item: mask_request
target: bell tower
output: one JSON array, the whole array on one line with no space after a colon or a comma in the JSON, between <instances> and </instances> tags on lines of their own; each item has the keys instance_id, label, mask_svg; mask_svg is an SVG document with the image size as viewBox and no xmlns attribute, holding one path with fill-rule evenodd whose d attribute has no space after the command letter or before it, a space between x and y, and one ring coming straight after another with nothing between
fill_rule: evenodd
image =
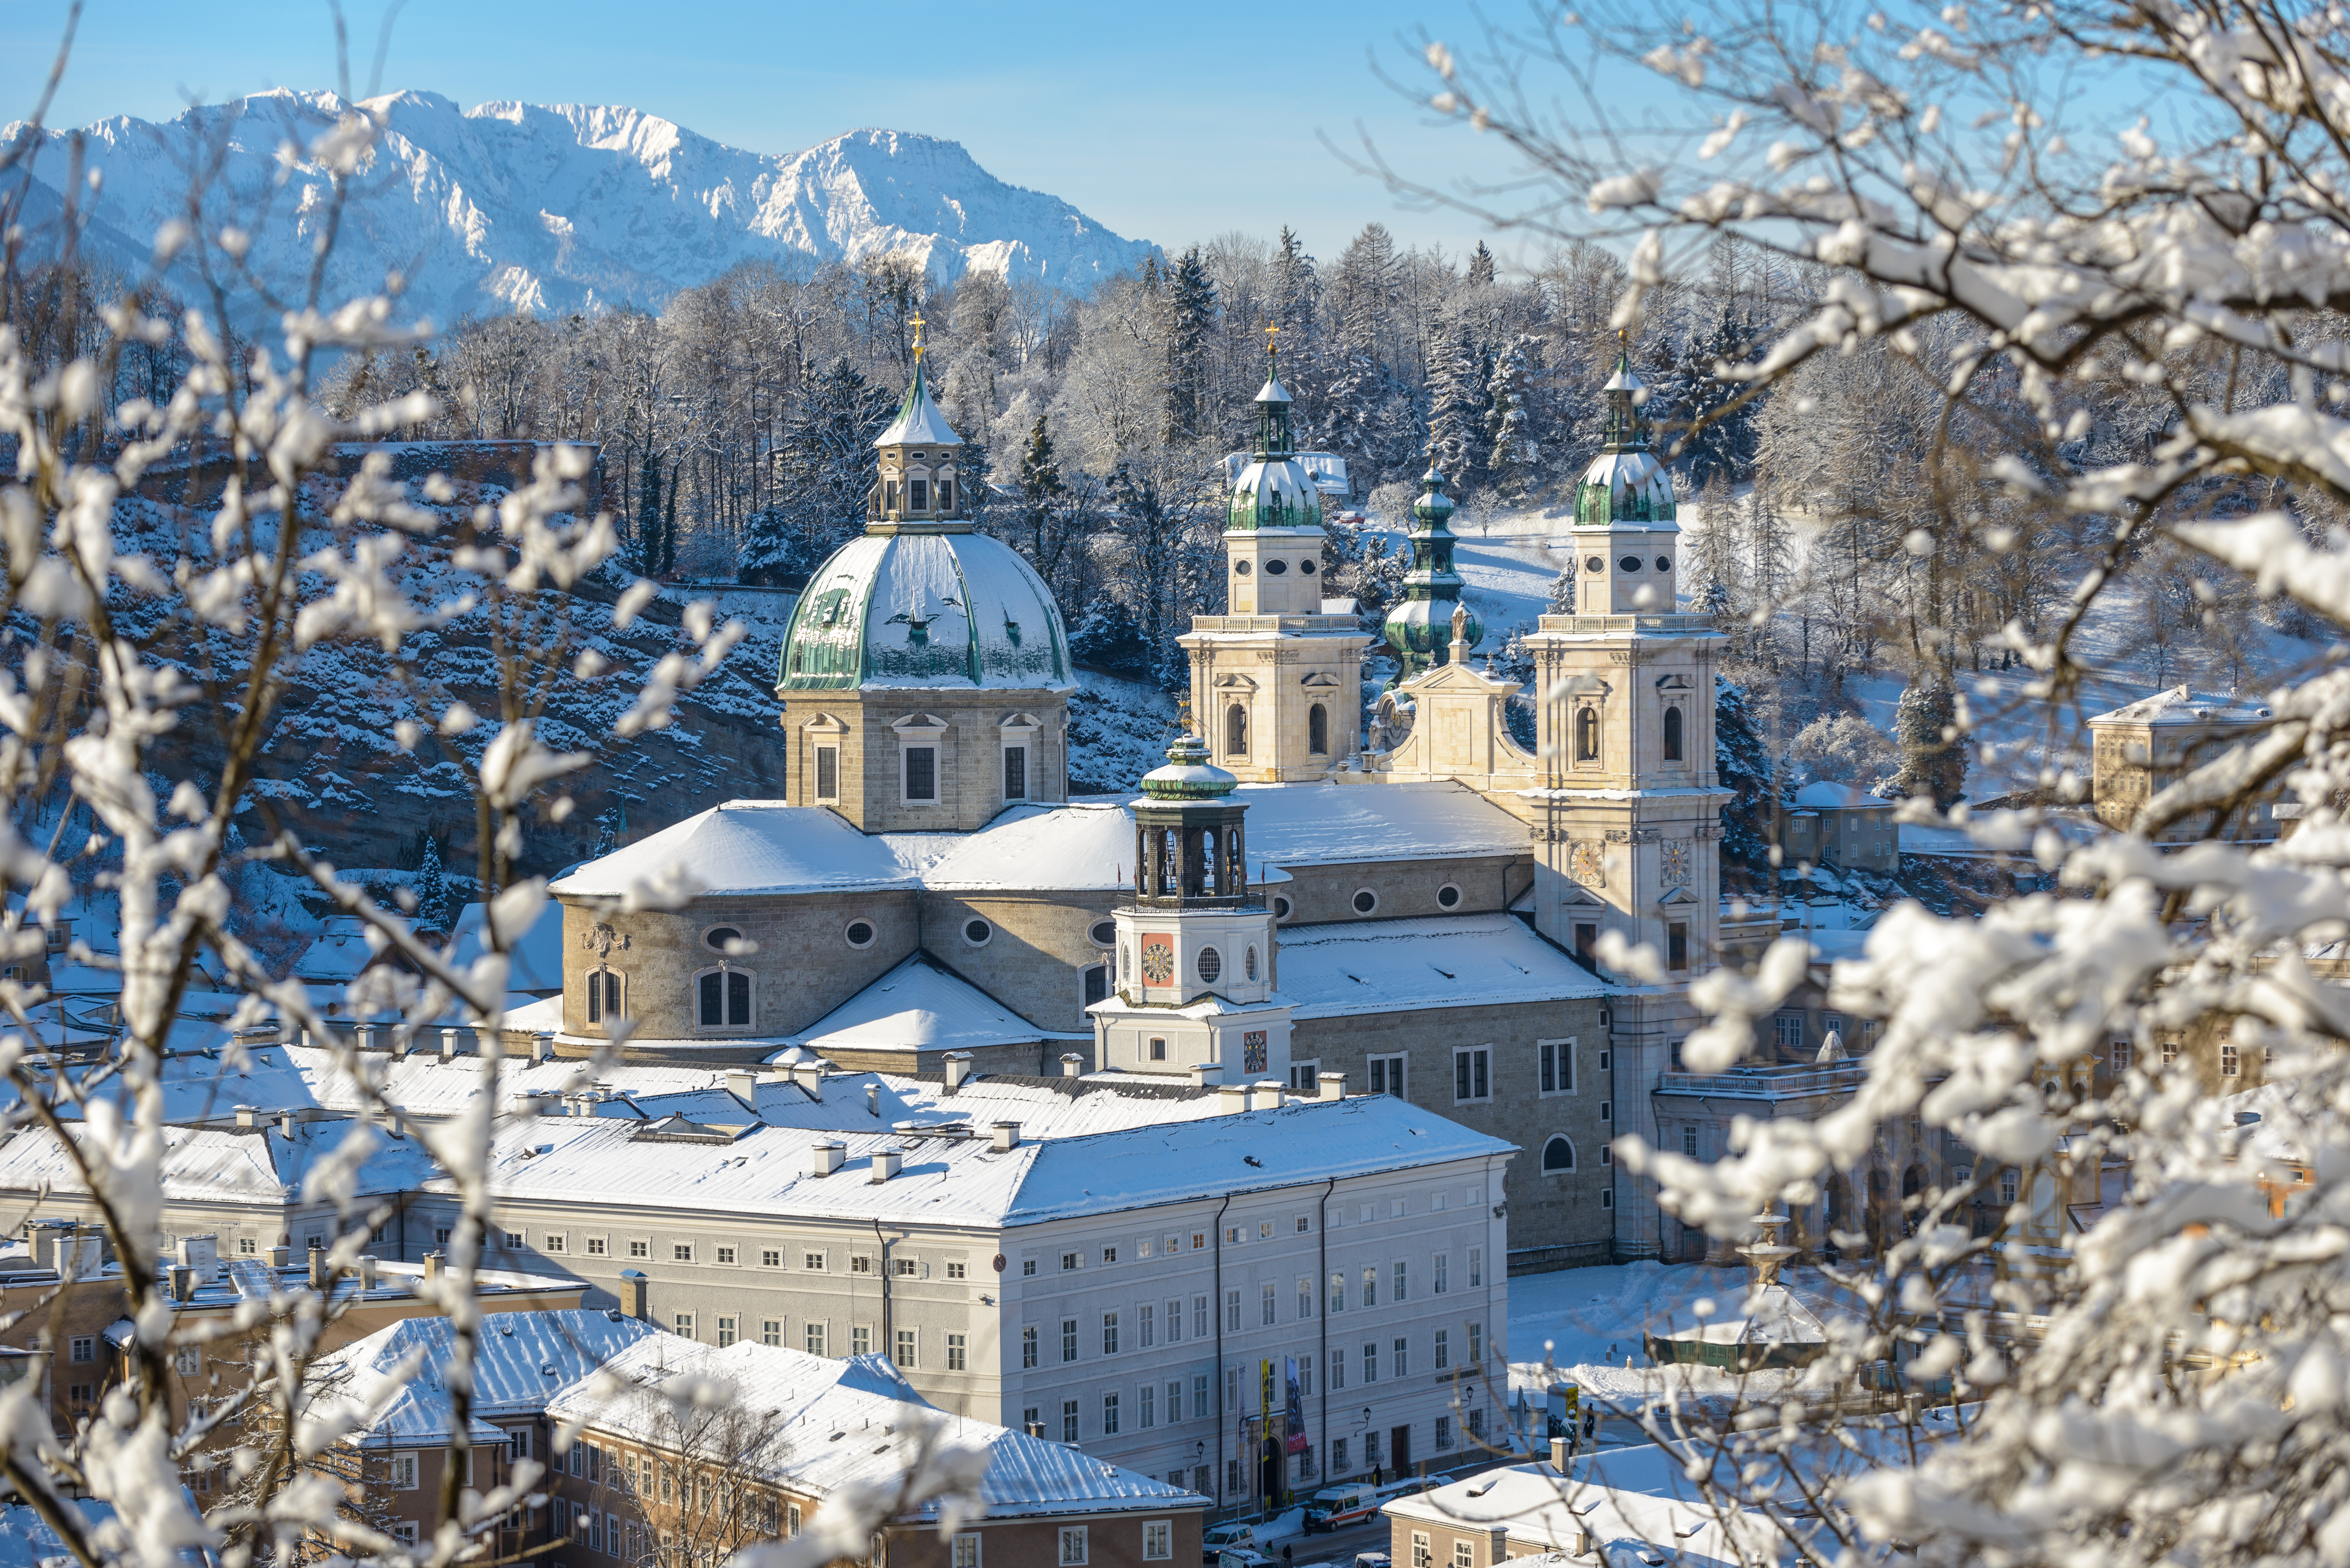
<instances>
[{"instance_id":1,"label":"bell tower","mask_svg":"<svg viewBox=\"0 0 2350 1568\"><path fill-rule=\"evenodd\" d=\"M1274 918L1251 893L1246 872L1244 805L1231 796L1238 782L1229 771L1208 764L1204 744L1188 734L1170 747L1167 764L1143 778L1144 797L1132 804L1136 827L1136 875L1132 902L1114 911L1118 956L1113 994L1088 1009L1095 1022L1097 1069L1173 1075L1213 1064L1226 1084L1288 1076L1291 1005L1274 991Z\"/></svg>"},{"instance_id":2,"label":"bell tower","mask_svg":"<svg viewBox=\"0 0 2350 1568\"><path fill-rule=\"evenodd\" d=\"M1239 780L1264 783L1326 778L1357 752L1361 724L1360 657L1372 639L1359 629L1353 601L1324 599L1322 579L1326 539L1319 488L1295 455L1291 425L1292 398L1278 376L1277 353L1268 346L1268 379L1256 396L1257 449L1229 493L1226 532L1228 614L1193 618L1191 631L1177 639L1191 659L1192 712L1214 760Z\"/></svg>"},{"instance_id":3,"label":"bell tower","mask_svg":"<svg viewBox=\"0 0 2350 1568\"><path fill-rule=\"evenodd\" d=\"M1536 790L1536 927L1620 988L1609 1009L1621 1129L1660 1142L1659 1130L1638 1119L1672 1065L1673 1048L1698 1021L1687 997L1690 982L1716 966L1720 928L1720 806L1732 795L1717 778L1714 743L1715 670L1725 639L1711 616L1678 613L1674 587L1680 546L1671 480L1650 449L1638 409L1645 389L1623 352L1608 384L1607 442L1588 468L1576 494L1571 539L1580 562L1575 613L1544 616L1527 643L1535 661L1541 787ZM1649 1188L1626 1179L1618 1198L1618 1256L1657 1256L1662 1246L1661 1218ZM1655 954L1656 975L1609 966L1598 956L1599 938L1609 931Z\"/></svg>"}]
</instances>

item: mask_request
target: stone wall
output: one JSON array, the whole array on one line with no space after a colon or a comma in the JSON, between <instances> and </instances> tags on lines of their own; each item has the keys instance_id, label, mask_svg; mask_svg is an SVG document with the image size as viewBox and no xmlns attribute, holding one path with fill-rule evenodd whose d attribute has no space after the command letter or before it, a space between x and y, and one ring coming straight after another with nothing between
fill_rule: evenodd
<instances>
[{"instance_id":1,"label":"stone wall","mask_svg":"<svg viewBox=\"0 0 2350 1568\"><path fill-rule=\"evenodd\" d=\"M1292 882L1265 889L1269 897L1288 899L1291 909L1282 924L1340 922L1373 918L1381 919L1433 917L1503 910L1531 885L1534 874L1531 847L1527 853L1453 859L1288 866ZM1378 899L1372 917L1358 913L1352 903L1357 892L1368 888ZM1439 901L1440 891L1448 885L1459 888L1461 900L1449 909Z\"/></svg>"},{"instance_id":2,"label":"stone wall","mask_svg":"<svg viewBox=\"0 0 2350 1568\"><path fill-rule=\"evenodd\" d=\"M1009 805L1003 792L1004 722L1017 715L1031 715L1038 727L1025 732L1028 750L1025 804L1058 804L1066 798L1067 696L1052 691L940 691L793 692L779 718L789 750L784 771L788 805L826 805L864 832L970 832L984 826ZM944 720L944 732L913 738L939 748L937 803L915 804L905 801L900 761L909 738L893 727L902 720ZM839 744L842 750L838 801L818 799L814 753L818 744Z\"/></svg>"}]
</instances>

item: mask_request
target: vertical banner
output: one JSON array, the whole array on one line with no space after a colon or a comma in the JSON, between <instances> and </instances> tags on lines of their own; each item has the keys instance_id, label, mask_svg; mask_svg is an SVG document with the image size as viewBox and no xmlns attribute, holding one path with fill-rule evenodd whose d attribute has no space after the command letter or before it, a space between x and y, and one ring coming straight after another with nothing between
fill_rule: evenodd
<instances>
[{"instance_id":1,"label":"vertical banner","mask_svg":"<svg viewBox=\"0 0 2350 1568\"><path fill-rule=\"evenodd\" d=\"M1294 1356L1285 1357L1285 1408L1287 1438L1286 1450L1293 1455L1305 1451L1308 1445L1297 1359Z\"/></svg>"}]
</instances>

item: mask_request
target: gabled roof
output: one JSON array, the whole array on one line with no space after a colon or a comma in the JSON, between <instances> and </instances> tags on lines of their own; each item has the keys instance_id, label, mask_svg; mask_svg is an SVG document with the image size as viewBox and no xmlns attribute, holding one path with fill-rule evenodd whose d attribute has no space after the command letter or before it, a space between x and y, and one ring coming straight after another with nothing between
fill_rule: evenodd
<instances>
[{"instance_id":1,"label":"gabled roof","mask_svg":"<svg viewBox=\"0 0 2350 1568\"><path fill-rule=\"evenodd\" d=\"M983 992L917 952L792 1039L794 1044L818 1054L847 1050L876 1051L969 1050L983 1046L1035 1042L1046 1036Z\"/></svg>"},{"instance_id":2,"label":"gabled roof","mask_svg":"<svg viewBox=\"0 0 2350 1568\"><path fill-rule=\"evenodd\" d=\"M471 1372L474 1418L469 1430L474 1441L498 1441L504 1435L488 1422L539 1413L557 1395L649 1336L669 1337L650 1324L608 1312L573 1310L486 1314ZM322 1358L317 1376L328 1384L348 1375L348 1381L312 1409L314 1419L338 1408L366 1412L356 1440L372 1446L422 1446L447 1439L454 1416L445 1375L455 1347L452 1324L446 1317L417 1317L398 1321Z\"/></svg>"},{"instance_id":3,"label":"gabled roof","mask_svg":"<svg viewBox=\"0 0 2350 1568\"><path fill-rule=\"evenodd\" d=\"M2256 724L2272 719L2272 709L2260 699L2196 692L2183 684L2089 718L2088 723L2131 723L2155 725Z\"/></svg>"},{"instance_id":4,"label":"gabled roof","mask_svg":"<svg viewBox=\"0 0 2350 1568\"><path fill-rule=\"evenodd\" d=\"M1892 810L1897 803L1877 796L1847 783L1817 782L1796 791L1793 797L1793 804L1804 809L1818 811L1869 808Z\"/></svg>"},{"instance_id":5,"label":"gabled roof","mask_svg":"<svg viewBox=\"0 0 2350 1568\"><path fill-rule=\"evenodd\" d=\"M1489 914L1286 927L1282 929L1278 961L1281 989L1295 1004L1293 1018L1308 1019L1597 997L1609 993L1606 983L1508 914Z\"/></svg>"}]
</instances>

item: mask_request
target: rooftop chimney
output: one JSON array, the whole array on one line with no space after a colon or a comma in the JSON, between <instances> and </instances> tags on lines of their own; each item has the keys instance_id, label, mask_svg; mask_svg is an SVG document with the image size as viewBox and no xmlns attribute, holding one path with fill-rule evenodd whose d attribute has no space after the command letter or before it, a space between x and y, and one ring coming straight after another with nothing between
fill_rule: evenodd
<instances>
[{"instance_id":1,"label":"rooftop chimney","mask_svg":"<svg viewBox=\"0 0 2350 1568\"><path fill-rule=\"evenodd\" d=\"M1243 1085L1219 1085L1220 1114L1234 1114L1249 1109L1250 1089Z\"/></svg>"},{"instance_id":2,"label":"rooftop chimney","mask_svg":"<svg viewBox=\"0 0 2350 1568\"><path fill-rule=\"evenodd\" d=\"M373 1292L377 1287L377 1272L378 1259L373 1255L361 1255L359 1261L359 1288L364 1292Z\"/></svg>"},{"instance_id":3,"label":"rooftop chimney","mask_svg":"<svg viewBox=\"0 0 2350 1568\"><path fill-rule=\"evenodd\" d=\"M278 1122L278 1129L281 1137L290 1141L295 1137L296 1123L295 1116L290 1111L281 1113Z\"/></svg>"},{"instance_id":4,"label":"rooftop chimney","mask_svg":"<svg viewBox=\"0 0 2350 1568\"><path fill-rule=\"evenodd\" d=\"M844 1163L846 1146L841 1140L817 1141L811 1146L812 1158L811 1173L817 1177L828 1176L837 1171Z\"/></svg>"},{"instance_id":5,"label":"rooftop chimney","mask_svg":"<svg viewBox=\"0 0 2350 1568\"><path fill-rule=\"evenodd\" d=\"M1317 1097L1324 1101L1342 1100L1345 1096L1346 1075L1342 1074L1320 1074L1317 1078Z\"/></svg>"},{"instance_id":6,"label":"rooftop chimney","mask_svg":"<svg viewBox=\"0 0 2350 1568\"><path fill-rule=\"evenodd\" d=\"M533 1033L531 1047L531 1060L535 1063L544 1063L554 1056L554 1035L552 1031L542 1031Z\"/></svg>"},{"instance_id":7,"label":"rooftop chimney","mask_svg":"<svg viewBox=\"0 0 2350 1568\"><path fill-rule=\"evenodd\" d=\"M440 1030L442 1059L445 1062L452 1060L457 1052L459 1030L452 1026Z\"/></svg>"},{"instance_id":8,"label":"rooftop chimney","mask_svg":"<svg viewBox=\"0 0 2350 1568\"><path fill-rule=\"evenodd\" d=\"M729 1069L725 1076L728 1092L743 1101L755 1113L758 1106L758 1091L759 1076L755 1070L743 1068Z\"/></svg>"},{"instance_id":9,"label":"rooftop chimney","mask_svg":"<svg viewBox=\"0 0 2350 1568\"><path fill-rule=\"evenodd\" d=\"M808 1061L795 1064L789 1070L794 1082L820 1098L823 1092L823 1065L821 1061Z\"/></svg>"},{"instance_id":10,"label":"rooftop chimney","mask_svg":"<svg viewBox=\"0 0 2350 1568\"><path fill-rule=\"evenodd\" d=\"M428 1282L438 1281L442 1276L445 1254L438 1251L426 1253L423 1258L423 1279Z\"/></svg>"},{"instance_id":11,"label":"rooftop chimney","mask_svg":"<svg viewBox=\"0 0 2350 1568\"><path fill-rule=\"evenodd\" d=\"M380 1049L383 1044L383 1024L362 1023L357 1026L356 1033L357 1043L361 1049Z\"/></svg>"},{"instance_id":12,"label":"rooftop chimney","mask_svg":"<svg viewBox=\"0 0 2350 1568\"><path fill-rule=\"evenodd\" d=\"M221 1271L216 1236L210 1234L180 1237L175 1245L176 1260L192 1270L199 1283L212 1283L220 1277Z\"/></svg>"},{"instance_id":13,"label":"rooftop chimney","mask_svg":"<svg viewBox=\"0 0 2350 1568\"><path fill-rule=\"evenodd\" d=\"M621 1311L626 1316L640 1319L646 1318L648 1278L644 1272L631 1269L622 1272L618 1293Z\"/></svg>"},{"instance_id":14,"label":"rooftop chimney","mask_svg":"<svg viewBox=\"0 0 2350 1568\"><path fill-rule=\"evenodd\" d=\"M902 1163L902 1150L894 1147L878 1149L872 1157L869 1181L874 1184L885 1182L899 1173Z\"/></svg>"},{"instance_id":15,"label":"rooftop chimney","mask_svg":"<svg viewBox=\"0 0 2350 1568\"><path fill-rule=\"evenodd\" d=\"M1555 1437L1550 1439L1550 1461L1553 1468L1563 1475L1567 1471L1569 1460L1570 1438L1564 1437Z\"/></svg>"},{"instance_id":16,"label":"rooftop chimney","mask_svg":"<svg viewBox=\"0 0 2350 1568\"><path fill-rule=\"evenodd\" d=\"M879 1086L878 1082L868 1082L866 1091L866 1098L868 1114L878 1116L879 1113Z\"/></svg>"},{"instance_id":17,"label":"rooftop chimney","mask_svg":"<svg viewBox=\"0 0 2350 1568\"><path fill-rule=\"evenodd\" d=\"M191 1300L197 1283L195 1271L184 1263L173 1263L169 1268L170 1293L174 1301L184 1303Z\"/></svg>"},{"instance_id":18,"label":"rooftop chimney","mask_svg":"<svg viewBox=\"0 0 2350 1568\"><path fill-rule=\"evenodd\" d=\"M1220 1062L1210 1061L1192 1064L1190 1069L1191 1083L1196 1088L1220 1085L1222 1069Z\"/></svg>"},{"instance_id":19,"label":"rooftop chimney","mask_svg":"<svg viewBox=\"0 0 2350 1568\"><path fill-rule=\"evenodd\" d=\"M253 1129L257 1127L259 1113L256 1107L249 1105L239 1105L234 1107L237 1127L242 1129Z\"/></svg>"},{"instance_id":20,"label":"rooftop chimney","mask_svg":"<svg viewBox=\"0 0 2350 1568\"><path fill-rule=\"evenodd\" d=\"M268 1266L274 1271L282 1271L291 1266L291 1249L285 1245L278 1245L269 1249L267 1252Z\"/></svg>"},{"instance_id":21,"label":"rooftop chimney","mask_svg":"<svg viewBox=\"0 0 2350 1568\"><path fill-rule=\"evenodd\" d=\"M955 1095L971 1075L972 1054L962 1052L950 1052L943 1057L945 1093L950 1096Z\"/></svg>"},{"instance_id":22,"label":"rooftop chimney","mask_svg":"<svg viewBox=\"0 0 2350 1568\"><path fill-rule=\"evenodd\" d=\"M1285 1085L1277 1081L1266 1080L1252 1085L1250 1109L1277 1109L1284 1104Z\"/></svg>"},{"instance_id":23,"label":"rooftop chimney","mask_svg":"<svg viewBox=\"0 0 2350 1568\"><path fill-rule=\"evenodd\" d=\"M992 1149L996 1152L1007 1152L1018 1147L1020 1140L1021 1124L1015 1121L998 1121L992 1124Z\"/></svg>"},{"instance_id":24,"label":"rooftop chimney","mask_svg":"<svg viewBox=\"0 0 2350 1568\"><path fill-rule=\"evenodd\" d=\"M1082 1075L1083 1068L1083 1057L1075 1053L1064 1054L1060 1059L1062 1075L1066 1077L1076 1077Z\"/></svg>"},{"instance_id":25,"label":"rooftop chimney","mask_svg":"<svg viewBox=\"0 0 2350 1568\"><path fill-rule=\"evenodd\" d=\"M326 1260L327 1254L322 1247L313 1243L307 1250L308 1282L313 1290L324 1292L328 1287L329 1276Z\"/></svg>"}]
</instances>

